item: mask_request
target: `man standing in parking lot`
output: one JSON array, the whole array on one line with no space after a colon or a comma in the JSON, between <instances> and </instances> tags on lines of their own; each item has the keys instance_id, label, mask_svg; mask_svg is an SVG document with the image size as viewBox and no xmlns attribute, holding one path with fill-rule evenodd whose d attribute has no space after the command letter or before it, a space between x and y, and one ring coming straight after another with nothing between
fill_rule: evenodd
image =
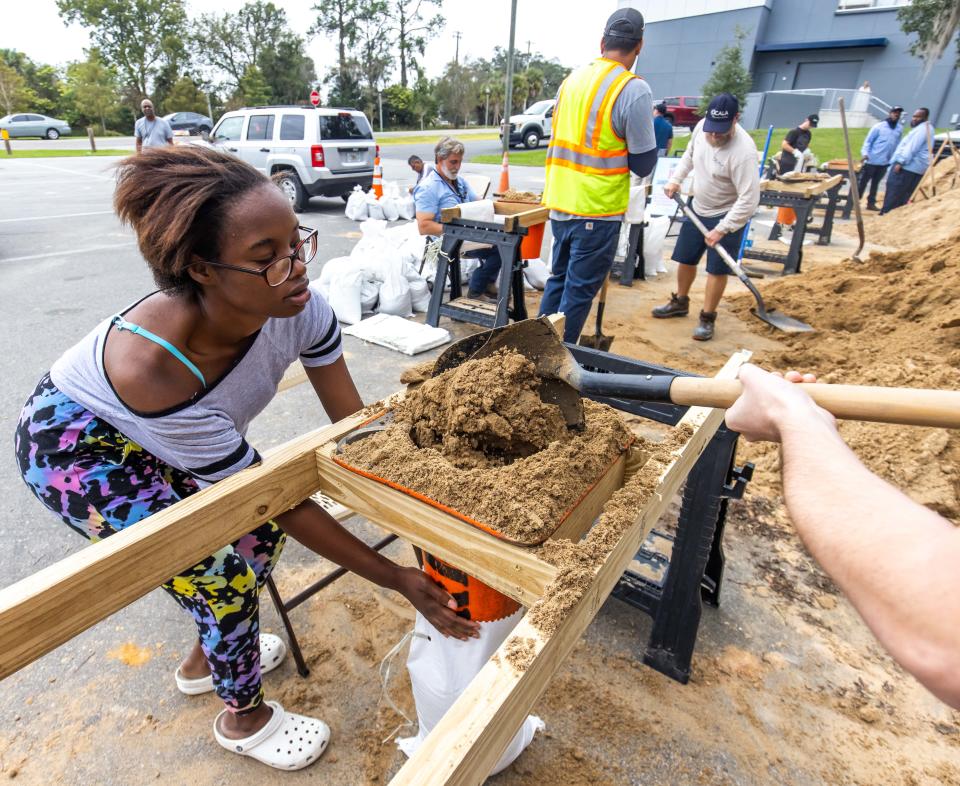
<instances>
[{"instance_id":1,"label":"man standing in parking lot","mask_svg":"<svg viewBox=\"0 0 960 786\"><path fill-rule=\"evenodd\" d=\"M657 152L657 157L665 157L669 155L673 140L673 126L668 116L667 104L664 101L654 106L654 131L656 140Z\"/></svg>"},{"instance_id":2,"label":"man standing in parking lot","mask_svg":"<svg viewBox=\"0 0 960 786\"><path fill-rule=\"evenodd\" d=\"M170 125L164 118L156 116L152 100L144 99L141 103L142 117L135 122L135 140L137 154L145 147L160 146L173 143L173 133Z\"/></svg>"}]
</instances>

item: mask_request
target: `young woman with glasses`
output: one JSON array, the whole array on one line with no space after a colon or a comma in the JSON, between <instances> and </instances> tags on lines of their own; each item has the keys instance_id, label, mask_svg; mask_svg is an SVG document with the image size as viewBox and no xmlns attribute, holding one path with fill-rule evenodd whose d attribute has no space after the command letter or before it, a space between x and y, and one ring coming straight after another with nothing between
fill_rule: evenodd
<instances>
[{"instance_id":1,"label":"young woman with glasses","mask_svg":"<svg viewBox=\"0 0 960 786\"><path fill-rule=\"evenodd\" d=\"M302 226L279 189L253 167L225 153L193 146L154 148L120 162L114 202L119 218L132 226L159 289L105 320L55 363L24 406L15 438L20 472L39 500L79 533L94 542L133 525L193 493L258 462L260 456L244 437L249 423L270 402L287 367L299 359L332 422L358 411L363 406L342 356L340 330L330 306L309 285L305 267L317 253L317 231ZM259 591L277 561L287 534L321 555L378 584L399 591L443 633L463 639L476 634L477 624L455 616L453 599L417 569L398 566L351 535L309 499L166 582L162 587L196 620L199 641L175 672L176 686L187 695L215 691L227 707L214 722L215 739L225 747L282 769L298 769L316 761L326 748L330 731L322 721L286 712L278 703L265 701L260 675L278 665L286 651L281 639L258 632Z\"/></svg>"}]
</instances>

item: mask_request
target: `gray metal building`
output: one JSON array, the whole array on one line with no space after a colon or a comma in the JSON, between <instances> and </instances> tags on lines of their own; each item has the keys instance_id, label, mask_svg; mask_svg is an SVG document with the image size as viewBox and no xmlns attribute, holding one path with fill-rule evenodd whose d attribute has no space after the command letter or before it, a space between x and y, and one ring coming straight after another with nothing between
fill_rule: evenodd
<instances>
[{"instance_id":1,"label":"gray metal building","mask_svg":"<svg viewBox=\"0 0 960 786\"><path fill-rule=\"evenodd\" d=\"M650 83L655 96L699 95L712 70L714 57L723 46L733 41L737 27L745 31L744 60L754 77L754 92L827 88L854 90L868 79L873 95L889 104L902 104L909 112L918 106L928 106L936 126L953 125L960 114L960 82L955 75L956 41L952 43L924 79L922 61L909 53L910 38L900 30L896 10L910 0L617 0L620 7L631 6L639 9L646 19L645 43L635 70Z\"/></svg>"}]
</instances>

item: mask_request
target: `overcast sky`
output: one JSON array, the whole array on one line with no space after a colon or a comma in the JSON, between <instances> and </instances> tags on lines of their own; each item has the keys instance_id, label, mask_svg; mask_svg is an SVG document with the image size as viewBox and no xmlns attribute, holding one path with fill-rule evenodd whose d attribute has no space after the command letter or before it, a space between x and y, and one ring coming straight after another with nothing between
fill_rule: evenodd
<instances>
[{"instance_id":1,"label":"overcast sky","mask_svg":"<svg viewBox=\"0 0 960 786\"><path fill-rule=\"evenodd\" d=\"M616 0L599 0L587 4L581 0L518 0L516 44L518 50L526 51L529 40L531 49L571 67L584 63L596 56L604 22L617 6ZM453 33L460 30L460 58L490 57L495 46L507 47L509 39L510 0L445 0L442 11L447 20L445 30L428 45L425 61L428 76L435 77L454 56L456 42ZM83 58L83 50L89 43L86 31L77 25L65 26L57 13L55 0L31 0L28 4L9 4L0 27L0 48L19 49L35 61L58 65ZM310 8L320 0L273 0L276 5L283 8L293 29L304 36L315 18ZM313 58L321 78L335 57L335 45L318 36L307 43L307 54ZM244 5L244 0L219 0L211 6L216 12L235 11ZM207 1L187 0L188 15L193 16L212 8Z\"/></svg>"}]
</instances>

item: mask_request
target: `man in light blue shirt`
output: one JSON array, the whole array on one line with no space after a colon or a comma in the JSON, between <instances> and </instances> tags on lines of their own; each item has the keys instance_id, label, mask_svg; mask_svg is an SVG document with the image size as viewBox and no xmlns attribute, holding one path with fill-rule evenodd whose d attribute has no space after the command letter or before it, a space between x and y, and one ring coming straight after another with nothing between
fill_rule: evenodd
<instances>
[{"instance_id":1,"label":"man in light blue shirt","mask_svg":"<svg viewBox=\"0 0 960 786\"><path fill-rule=\"evenodd\" d=\"M873 126L869 132L861 148L861 158L862 166L858 180L858 190L861 197L865 194L869 183L870 191L867 201L867 210L878 210L876 198L879 185L887 171L888 167L902 136L902 126L900 122L903 108L895 105L890 111L887 118Z\"/></svg>"},{"instance_id":2,"label":"man in light blue shirt","mask_svg":"<svg viewBox=\"0 0 960 786\"><path fill-rule=\"evenodd\" d=\"M436 167L425 173L414 189L416 218L420 234L439 238L444 230L441 221L442 209L478 200L478 196L469 185L459 174L465 152L464 144L450 137L445 137L437 143L435 150ZM493 284L499 274L501 263L499 251L495 247L469 252L463 256L474 256L480 260L480 266L471 276L468 287L468 297L479 299L496 294ZM435 286L443 286L443 282L435 282Z\"/></svg>"},{"instance_id":3,"label":"man in light blue shirt","mask_svg":"<svg viewBox=\"0 0 960 786\"><path fill-rule=\"evenodd\" d=\"M898 145L891 160L892 166L887 180L885 197L880 214L882 215L906 204L919 184L930 162L928 146L932 138L933 129L928 121L929 109L922 107L914 112L911 122L912 130Z\"/></svg>"}]
</instances>

